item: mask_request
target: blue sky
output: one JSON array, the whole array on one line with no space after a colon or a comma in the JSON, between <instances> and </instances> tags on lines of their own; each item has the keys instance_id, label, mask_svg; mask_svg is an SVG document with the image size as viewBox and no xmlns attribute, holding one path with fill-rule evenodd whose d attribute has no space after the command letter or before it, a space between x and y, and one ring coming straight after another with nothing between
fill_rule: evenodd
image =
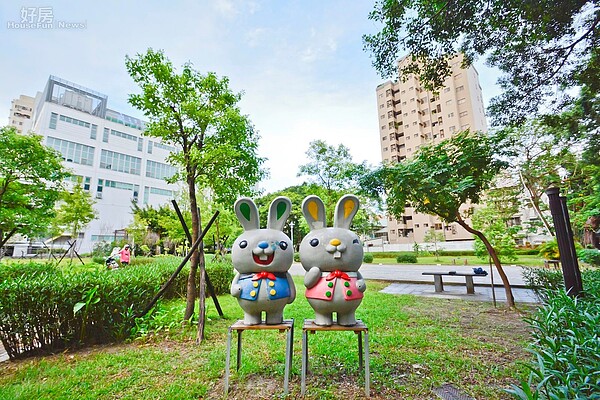
<instances>
[{"instance_id":1,"label":"blue sky","mask_svg":"<svg viewBox=\"0 0 600 400\"><path fill-rule=\"evenodd\" d=\"M11 99L23 94L34 96L37 91L42 91L49 75L55 75L108 95L110 108L141 118L142 114L127 104L127 95L138 90L125 70L125 56L144 52L147 48L162 49L177 67L190 60L200 72L213 71L220 76L228 76L233 90L245 92L240 107L250 118L262 136L258 153L269 160L266 164L271 176L259 185L269 193L303 181L296 177L298 166L306 162L305 153L311 140L324 139L331 145L346 144L356 162L380 163L380 154L375 89L383 80L376 73L367 54L362 49L362 34L376 32L379 27L367 18L374 1L311 1L210 0L194 1L87 1L73 2L52 0L44 2L1 2L0 7L0 50L4 60L0 65L0 124L7 123ZM21 29L9 28L11 22L20 22L23 7L38 14L41 6L52 15L54 24L64 22L85 24L83 28ZM495 83L497 75L477 62L485 102L498 93Z\"/></svg>"}]
</instances>

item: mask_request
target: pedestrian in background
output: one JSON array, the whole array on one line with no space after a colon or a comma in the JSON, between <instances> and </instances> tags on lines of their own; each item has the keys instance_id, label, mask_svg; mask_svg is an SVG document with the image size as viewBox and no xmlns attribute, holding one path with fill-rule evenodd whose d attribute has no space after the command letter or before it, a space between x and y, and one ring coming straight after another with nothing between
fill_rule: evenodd
<instances>
[{"instance_id":1,"label":"pedestrian in background","mask_svg":"<svg viewBox=\"0 0 600 400\"><path fill-rule=\"evenodd\" d=\"M120 256L120 262L123 267L129 265L131 254L130 248L129 244L125 244L122 250L119 252Z\"/></svg>"}]
</instances>

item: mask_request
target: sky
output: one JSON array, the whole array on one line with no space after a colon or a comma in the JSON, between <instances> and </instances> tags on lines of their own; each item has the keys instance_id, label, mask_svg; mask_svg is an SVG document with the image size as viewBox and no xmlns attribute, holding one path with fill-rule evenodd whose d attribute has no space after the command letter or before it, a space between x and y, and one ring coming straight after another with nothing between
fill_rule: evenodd
<instances>
[{"instance_id":1,"label":"sky","mask_svg":"<svg viewBox=\"0 0 600 400\"><path fill-rule=\"evenodd\" d=\"M343 144L349 148L354 161L376 165L381 162L375 88L384 81L373 68L368 54L363 50L362 35L377 32L381 27L367 18L375 1L363 0L252 0L90 1L86 0L75 2L52 0L41 2L24 0L0 3L0 53L4 55L0 67L0 125L7 124L11 100L22 94L33 96L43 90L49 75L54 75L107 95L109 108L143 119L144 115L127 103L128 94L140 91L126 72L124 57L144 53L148 48L161 49L177 68L188 61L200 72L214 71L218 76L227 76L234 91L244 93L239 108L249 117L260 134L259 155L268 159L264 165L269 171L269 177L258 185L267 194L305 181L307 177L297 177L298 167L308 161L305 154L311 141L321 139L333 146ZM479 73L485 104L499 92L495 84L498 74L480 62L475 64ZM52 19L53 26L45 29L39 26L16 29L21 22L42 22Z\"/></svg>"}]
</instances>

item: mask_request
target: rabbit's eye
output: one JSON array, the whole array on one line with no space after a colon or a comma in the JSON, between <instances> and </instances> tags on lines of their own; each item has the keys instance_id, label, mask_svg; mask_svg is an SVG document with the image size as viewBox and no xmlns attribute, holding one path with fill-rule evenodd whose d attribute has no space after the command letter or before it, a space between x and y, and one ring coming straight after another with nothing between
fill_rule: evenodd
<instances>
[{"instance_id":1,"label":"rabbit's eye","mask_svg":"<svg viewBox=\"0 0 600 400\"><path fill-rule=\"evenodd\" d=\"M288 244L286 242L282 241L280 243L279 241L279 246L282 250L286 250L288 248Z\"/></svg>"},{"instance_id":2,"label":"rabbit's eye","mask_svg":"<svg viewBox=\"0 0 600 400\"><path fill-rule=\"evenodd\" d=\"M310 245L313 247L315 247L319 245L319 240L317 238L310 240Z\"/></svg>"},{"instance_id":3,"label":"rabbit's eye","mask_svg":"<svg viewBox=\"0 0 600 400\"><path fill-rule=\"evenodd\" d=\"M355 244L359 244L359 240L358 239L354 239L352 243Z\"/></svg>"},{"instance_id":4,"label":"rabbit's eye","mask_svg":"<svg viewBox=\"0 0 600 400\"><path fill-rule=\"evenodd\" d=\"M248 243L246 240L244 240L239 243L239 247L243 249L247 247Z\"/></svg>"}]
</instances>

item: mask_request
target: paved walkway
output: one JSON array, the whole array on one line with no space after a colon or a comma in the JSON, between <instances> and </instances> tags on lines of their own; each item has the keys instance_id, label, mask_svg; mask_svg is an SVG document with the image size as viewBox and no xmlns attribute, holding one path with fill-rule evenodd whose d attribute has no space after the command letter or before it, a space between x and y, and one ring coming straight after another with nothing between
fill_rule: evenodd
<instances>
[{"instance_id":1,"label":"paved walkway","mask_svg":"<svg viewBox=\"0 0 600 400\"><path fill-rule=\"evenodd\" d=\"M391 283L381 292L393 294L409 294L440 298L482 301L493 301L494 293L498 302L504 302L506 298L501 278L494 267L493 273L483 277L474 277L475 294L466 294L465 278L460 276L443 276L444 292L438 293L434 292L433 276L422 275L423 272L451 271L464 272L472 272L473 267L481 267L490 273L489 265L459 266L393 264L389 265L375 264L362 264L360 271L364 278L368 279L389 281ZM503 269L508 279L512 289L516 303L535 303L539 301L532 290L526 288L522 275L522 268L515 265L505 265ZM291 275L304 275L305 271L299 263L295 263L290 270ZM492 293L492 277L496 292Z\"/></svg>"}]
</instances>

